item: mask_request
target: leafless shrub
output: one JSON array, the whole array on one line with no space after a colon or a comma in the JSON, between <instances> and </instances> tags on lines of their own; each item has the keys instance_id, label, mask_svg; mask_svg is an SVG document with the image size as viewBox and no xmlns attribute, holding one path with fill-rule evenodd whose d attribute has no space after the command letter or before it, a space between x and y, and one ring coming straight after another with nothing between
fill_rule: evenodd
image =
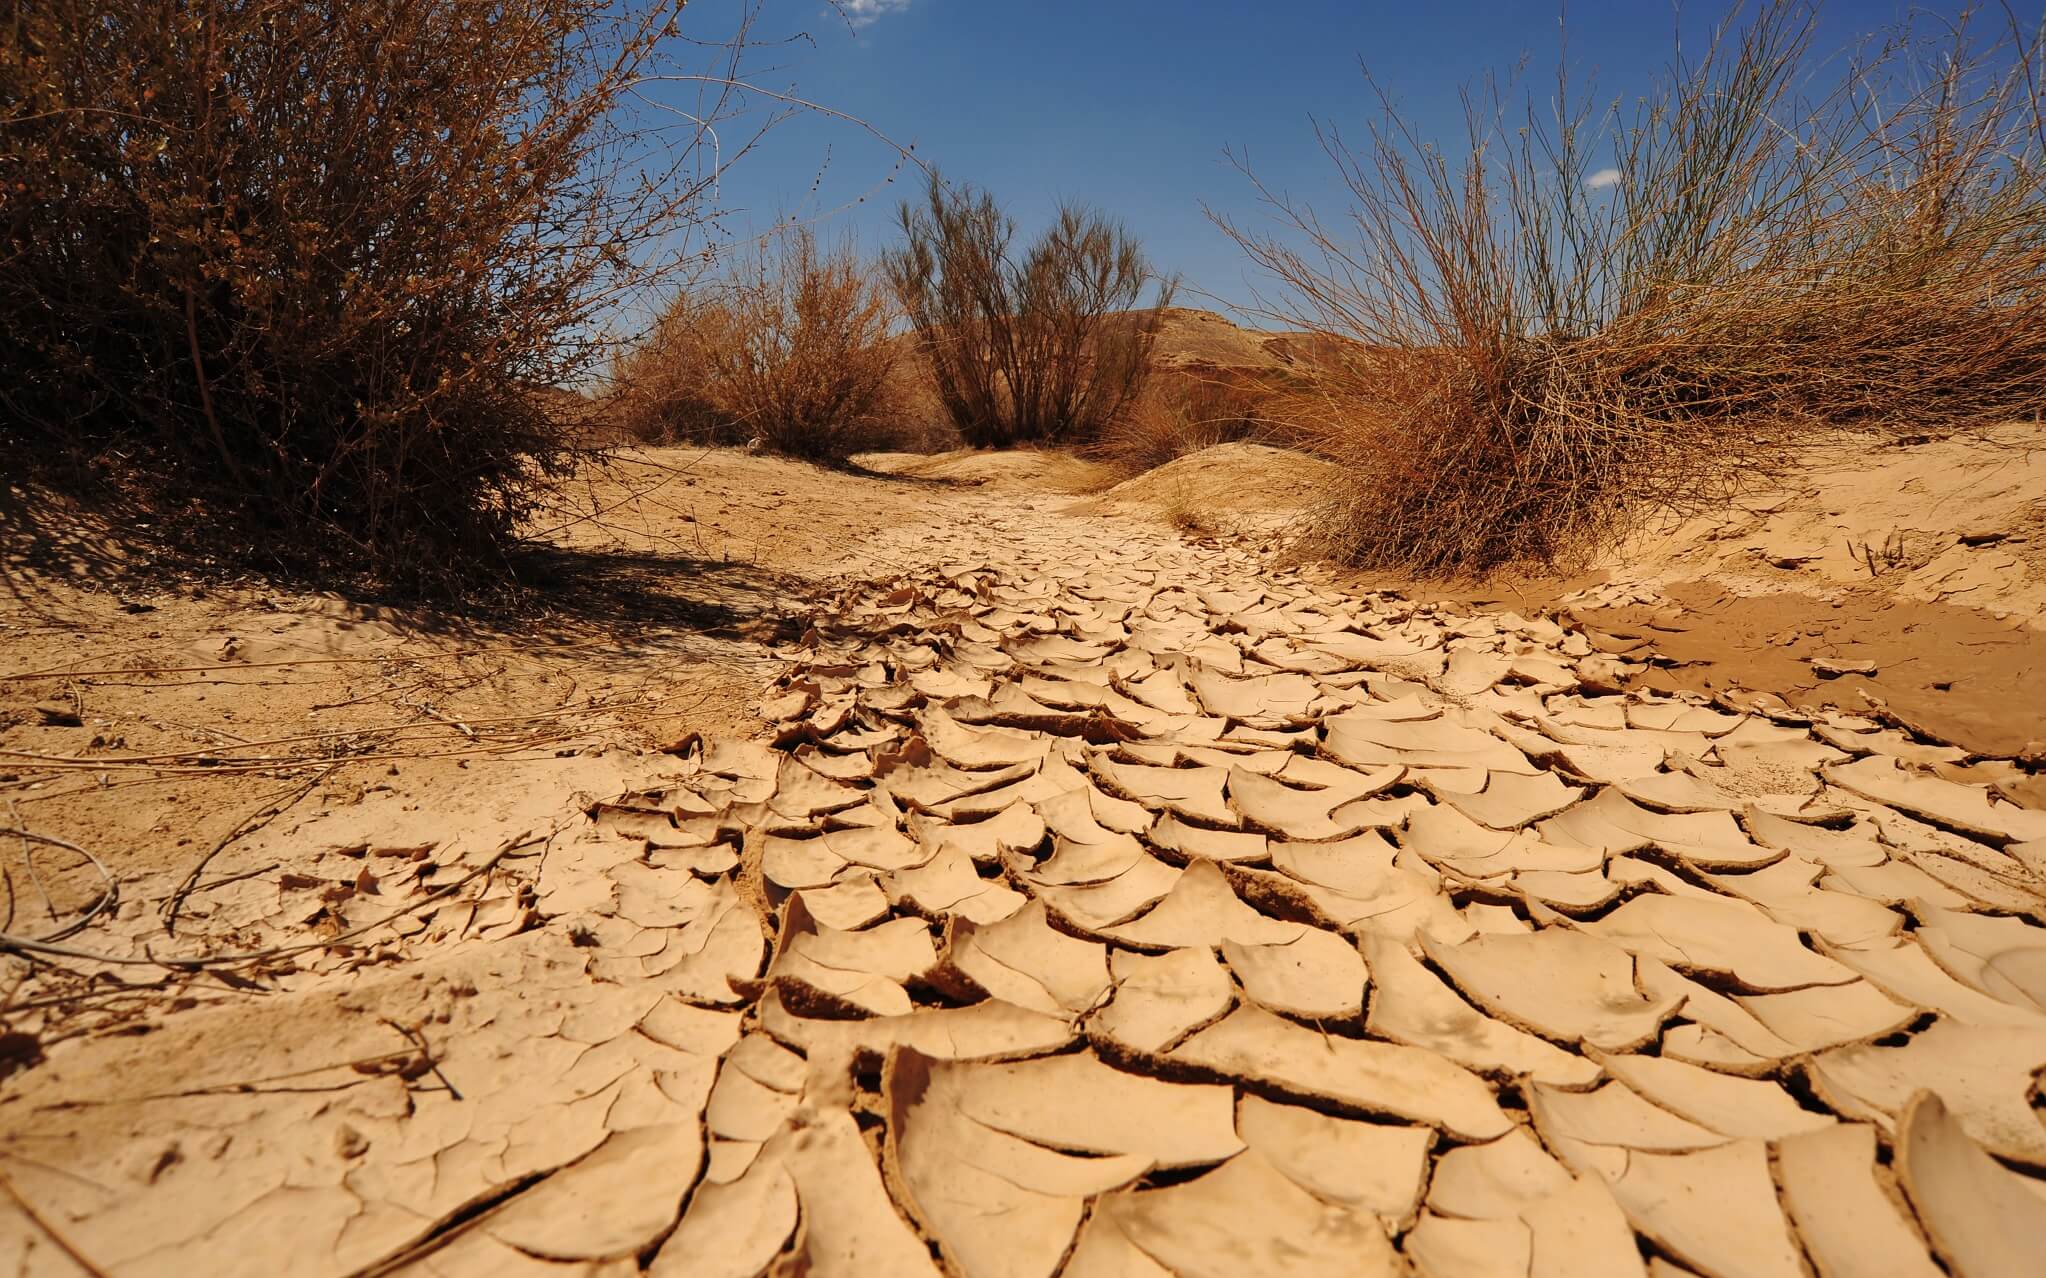
<instances>
[{"instance_id":1,"label":"leafless shrub","mask_svg":"<svg viewBox=\"0 0 2046 1278\"><path fill-rule=\"evenodd\" d=\"M1025 443L1083 442L1093 438L1143 388L1153 343L1176 282L1159 280L1154 310L1136 310L1154 276L1134 237L1106 216L1072 204L1062 204L1052 226L1019 258L1012 251L1016 225L985 191L949 187L934 173L922 206L905 201L899 213L905 243L883 256L885 268L932 371L935 389L964 440L977 448Z\"/></svg>"},{"instance_id":2,"label":"leafless shrub","mask_svg":"<svg viewBox=\"0 0 2046 1278\"><path fill-rule=\"evenodd\" d=\"M1834 428L1919 429L2036 414L2046 405L2046 137L2040 126L2038 33L2013 30L1987 48L1972 43L1965 23L1935 42L1900 32L1879 57L1824 84L1812 64L1810 10L1784 0L1727 23L1696 63L1678 57L1660 87L1635 107L1595 112L1577 104L1562 76L1546 105L1508 109L1498 91L1473 96L1468 160L1455 166L1389 107L1355 150L1330 129L1322 137L1353 198L1344 227L1268 193L1284 237L1224 226L1284 286L1288 319L1340 339L1315 391L1292 396L1283 411L1352 471L1353 488L1321 514L1323 548L1360 565L1451 575L1594 549L1640 513L1695 508L1782 464L1793 446Z\"/></svg>"},{"instance_id":3,"label":"leafless shrub","mask_svg":"<svg viewBox=\"0 0 2046 1278\"><path fill-rule=\"evenodd\" d=\"M487 7L442 0L187 0L51 0L9 7L0 28L0 367L7 368L0 441L16 457L80 459L91 484L107 480L181 524L207 529L207 543L267 564L443 586L491 569L549 479L569 465L544 388L574 384L605 352L596 316L643 278L651 246L702 216L716 164L697 144L724 106L731 68L721 65L678 135L644 132L613 111L622 98L675 68L666 51L681 45L677 0L619 9L597 0L514 0Z\"/></svg>"},{"instance_id":4,"label":"leafless shrub","mask_svg":"<svg viewBox=\"0 0 2046 1278\"><path fill-rule=\"evenodd\" d=\"M849 245L822 252L808 229L788 228L716 280L678 290L646 341L623 355L615 370L622 423L641 439L687 439L716 443L739 443L757 439L770 450L811 459L838 460L859 449L872 448L894 429L892 396L900 346L889 338L892 311L887 294Z\"/></svg>"}]
</instances>

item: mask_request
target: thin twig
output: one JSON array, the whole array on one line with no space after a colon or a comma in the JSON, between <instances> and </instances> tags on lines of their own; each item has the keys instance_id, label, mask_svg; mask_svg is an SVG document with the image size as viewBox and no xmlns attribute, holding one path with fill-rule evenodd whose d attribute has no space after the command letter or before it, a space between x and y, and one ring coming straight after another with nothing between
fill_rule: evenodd
<instances>
[{"instance_id":1,"label":"thin twig","mask_svg":"<svg viewBox=\"0 0 2046 1278\"><path fill-rule=\"evenodd\" d=\"M0 1187L29 1220L60 1250L91 1278L110 1278L107 1272L88 1257L61 1232L22 1195L4 1169L0 1169Z\"/></svg>"},{"instance_id":2,"label":"thin twig","mask_svg":"<svg viewBox=\"0 0 2046 1278\"><path fill-rule=\"evenodd\" d=\"M35 868L33 857L27 852L34 841L71 851L82 857L99 873L104 885L102 891L81 914L70 922L34 939L41 942L53 942L82 930L118 899L118 881L105 864L94 854L84 847L63 839L30 831L23 824L13 801L9 799L7 807L15 825L1 832L15 835L23 841L24 856L49 909L52 922L58 917L48 892ZM7 880L10 897L10 923L12 912L12 877Z\"/></svg>"},{"instance_id":3,"label":"thin twig","mask_svg":"<svg viewBox=\"0 0 2046 1278\"><path fill-rule=\"evenodd\" d=\"M464 1099L461 1093L444 1073L424 1037L419 1031L386 1017L379 1017L383 1022L402 1035L416 1048L430 1069L446 1088L451 1098L457 1102Z\"/></svg>"},{"instance_id":4,"label":"thin twig","mask_svg":"<svg viewBox=\"0 0 2046 1278\"><path fill-rule=\"evenodd\" d=\"M241 953L190 958L159 958L145 949L146 958L118 956L45 943L0 932L0 949L30 954L44 954L123 966L152 966L175 970L238 965L330 948L396 921L462 888L495 867L512 852L534 844L550 842L565 827L557 826L545 836L523 835L501 846L488 860L457 881L429 892L425 897L369 923L319 941Z\"/></svg>"},{"instance_id":5,"label":"thin twig","mask_svg":"<svg viewBox=\"0 0 2046 1278\"><path fill-rule=\"evenodd\" d=\"M336 763L301 786L282 803L278 805L276 795L266 798L263 804L239 820L204 854L200 857L168 899L163 911L166 932L175 935L178 916L184 902L194 889L205 868L222 851L242 836L253 832L296 804L308 794L335 774L344 764Z\"/></svg>"}]
</instances>

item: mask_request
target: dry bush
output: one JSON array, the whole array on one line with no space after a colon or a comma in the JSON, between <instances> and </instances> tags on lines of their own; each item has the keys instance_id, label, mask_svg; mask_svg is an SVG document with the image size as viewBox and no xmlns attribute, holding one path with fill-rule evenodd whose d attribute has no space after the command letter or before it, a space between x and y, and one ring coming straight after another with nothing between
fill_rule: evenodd
<instances>
[{"instance_id":1,"label":"dry bush","mask_svg":"<svg viewBox=\"0 0 2046 1278\"><path fill-rule=\"evenodd\" d=\"M819 460L840 460L852 452L884 446L894 441L899 345L888 336L893 314L887 294L849 245L821 252L808 229L787 229L738 262L724 277L678 291L646 340L623 355L615 368L621 423L640 439L734 444L758 439L768 450Z\"/></svg>"},{"instance_id":2,"label":"dry bush","mask_svg":"<svg viewBox=\"0 0 2046 1278\"><path fill-rule=\"evenodd\" d=\"M596 0L514 0L486 7L446 0L53 0L9 7L0 28L0 366L8 370L0 445L102 495L108 484L216 550L259 563L434 587L501 567L516 524L567 462L545 388L574 383L604 352L594 318L641 275L641 251L699 215L713 175L694 148L719 94L674 137L623 124L612 107L671 64L680 4L665 0L623 11Z\"/></svg>"},{"instance_id":3,"label":"dry bush","mask_svg":"<svg viewBox=\"0 0 2046 1278\"><path fill-rule=\"evenodd\" d=\"M2038 33L2013 30L1987 48L1972 45L1965 24L1932 43L1898 32L1879 57L1824 80L1810 57L1811 14L1803 5L1775 2L1725 26L1696 63L1678 57L1659 87L1636 106L1597 113L1575 106L1566 80L1537 108L1531 95L1515 119L1498 93L1473 99L1467 162L1453 165L1388 108L1358 149L1322 134L1354 201L1341 228L1268 194L1286 232L1273 236L1226 228L1289 290L1288 319L1340 339L1313 392L1291 396L1283 411L1355 476L1352 489L1321 514L1323 548L1359 565L1440 574L1478 572L1516 560L1552 561L1597 547L1641 515L1709 504L1785 462L1795 445L1838 427L1917 431L2039 413L2046 404L2046 132L2040 126Z\"/></svg>"},{"instance_id":4,"label":"dry bush","mask_svg":"<svg viewBox=\"0 0 2046 1278\"><path fill-rule=\"evenodd\" d=\"M874 449L933 454L963 448L963 439L937 391L934 374L912 331L896 335L897 356L886 397L888 407L885 419L876 425Z\"/></svg>"},{"instance_id":5,"label":"dry bush","mask_svg":"<svg viewBox=\"0 0 2046 1278\"><path fill-rule=\"evenodd\" d=\"M1275 425L1265 408L1271 392L1259 385L1220 374L1206 375L1161 370L1154 373L1144 391L1107 425L1086 453L1126 476L1153 469L1184 455L1222 443L1275 438Z\"/></svg>"},{"instance_id":6,"label":"dry bush","mask_svg":"<svg viewBox=\"0 0 2046 1278\"><path fill-rule=\"evenodd\" d=\"M1153 273L1133 236L1105 216L1072 204L1062 204L1052 225L1019 258L1012 250L1016 227L984 190L950 188L934 173L922 207L906 201L899 210L904 243L884 256L885 268L931 369L935 388L960 436L974 448L1091 441L1140 392L1149 373L1150 353L1176 282L1160 280L1153 310L1136 310Z\"/></svg>"}]
</instances>

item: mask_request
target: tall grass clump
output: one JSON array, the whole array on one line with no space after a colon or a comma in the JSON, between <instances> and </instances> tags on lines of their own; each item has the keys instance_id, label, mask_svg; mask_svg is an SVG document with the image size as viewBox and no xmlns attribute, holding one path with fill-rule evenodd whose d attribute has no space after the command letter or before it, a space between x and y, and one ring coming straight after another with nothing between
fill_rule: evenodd
<instances>
[{"instance_id":1,"label":"tall grass clump","mask_svg":"<svg viewBox=\"0 0 2046 1278\"><path fill-rule=\"evenodd\" d=\"M974 447L1090 441L1140 393L1149 374L1150 352L1175 287L1173 280L1157 280L1136 239L1111 218L1075 204L1061 204L1050 226L1026 250L1016 251L1016 226L986 191L950 187L933 173L923 204L905 201L898 214L904 241L882 261L930 369L938 396L964 441ZM1152 310L1137 309L1153 280L1158 284Z\"/></svg>"},{"instance_id":2,"label":"tall grass clump","mask_svg":"<svg viewBox=\"0 0 2046 1278\"><path fill-rule=\"evenodd\" d=\"M1284 410L1349 476L1316 525L1323 549L1360 566L1452 576L1522 561L1554 561L1597 549L1644 515L1708 505L1787 462L1797 446L1840 429L1901 433L1981 424L2046 410L2046 163L2039 32L2010 28L1979 42L1965 21L1933 38L1896 31L1872 58L1829 61L1814 55L1812 10L1781 0L1729 18L1695 59L1679 52L1643 99L1600 109L1579 102L1565 74L1538 100L1487 87L1470 94L1465 158L1452 161L1380 96L1382 113L1354 146L1331 128L1320 135L1351 197L1346 218L1333 224L1267 191L1280 229L1262 233L1223 223L1285 293L1274 312L1335 340L1315 393L1293 396Z\"/></svg>"},{"instance_id":3,"label":"tall grass clump","mask_svg":"<svg viewBox=\"0 0 2046 1278\"><path fill-rule=\"evenodd\" d=\"M1228 442L1279 438L1266 404L1273 392L1251 379L1216 373L1154 372L1145 387L1101 433L1087 454L1122 474L1131 475L1154 469L1189 453Z\"/></svg>"},{"instance_id":4,"label":"tall grass clump","mask_svg":"<svg viewBox=\"0 0 2046 1278\"><path fill-rule=\"evenodd\" d=\"M768 450L830 462L874 445L893 425L895 373L900 347L889 335L894 313L887 291L848 244L821 251L812 231L786 227L720 277L677 290L647 339L624 354L615 367L621 425L638 438L728 443L760 441Z\"/></svg>"},{"instance_id":5,"label":"tall grass clump","mask_svg":"<svg viewBox=\"0 0 2046 1278\"><path fill-rule=\"evenodd\" d=\"M519 520L569 461L552 417L556 386L575 383L605 352L596 318L642 279L653 243L702 217L715 168L697 142L721 108L716 83L676 134L642 128L614 108L677 68L665 51L682 45L677 0L620 9L599 0L347 0L50 0L10 7L0 34L0 444L17 463L156 512L158 523L256 564L453 589L500 566Z\"/></svg>"}]
</instances>

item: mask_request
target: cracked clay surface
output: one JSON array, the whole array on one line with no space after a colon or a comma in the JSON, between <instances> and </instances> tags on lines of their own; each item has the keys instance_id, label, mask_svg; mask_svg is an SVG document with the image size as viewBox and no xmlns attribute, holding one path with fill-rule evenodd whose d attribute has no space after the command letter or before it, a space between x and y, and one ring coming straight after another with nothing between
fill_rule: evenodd
<instances>
[{"instance_id":1,"label":"cracked clay surface","mask_svg":"<svg viewBox=\"0 0 2046 1278\"><path fill-rule=\"evenodd\" d=\"M1052 495L973 493L934 497L930 520L866 537L778 659L754 737L686 735L664 752L613 751L501 768L472 804L424 814L369 800L299 832L294 869L217 886L194 924L217 952L280 952L205 969L149 1031L77 1036L0 1084L0 1274L845 1276L1700 1275L2024 1274L2046 1253L2046 1136L2034 1095L2046 1039L2046 820L1955 767L1963 754L1844 712L1798 713L1771 696L1643 692L1659 654L1563 621L1346 591L1246 544L1187 541L1156 523L1056 514ZM69 940L122 963L72 963L111 982L155 974L150 931L110 920Z\"/></svg>"}]
</instances>

